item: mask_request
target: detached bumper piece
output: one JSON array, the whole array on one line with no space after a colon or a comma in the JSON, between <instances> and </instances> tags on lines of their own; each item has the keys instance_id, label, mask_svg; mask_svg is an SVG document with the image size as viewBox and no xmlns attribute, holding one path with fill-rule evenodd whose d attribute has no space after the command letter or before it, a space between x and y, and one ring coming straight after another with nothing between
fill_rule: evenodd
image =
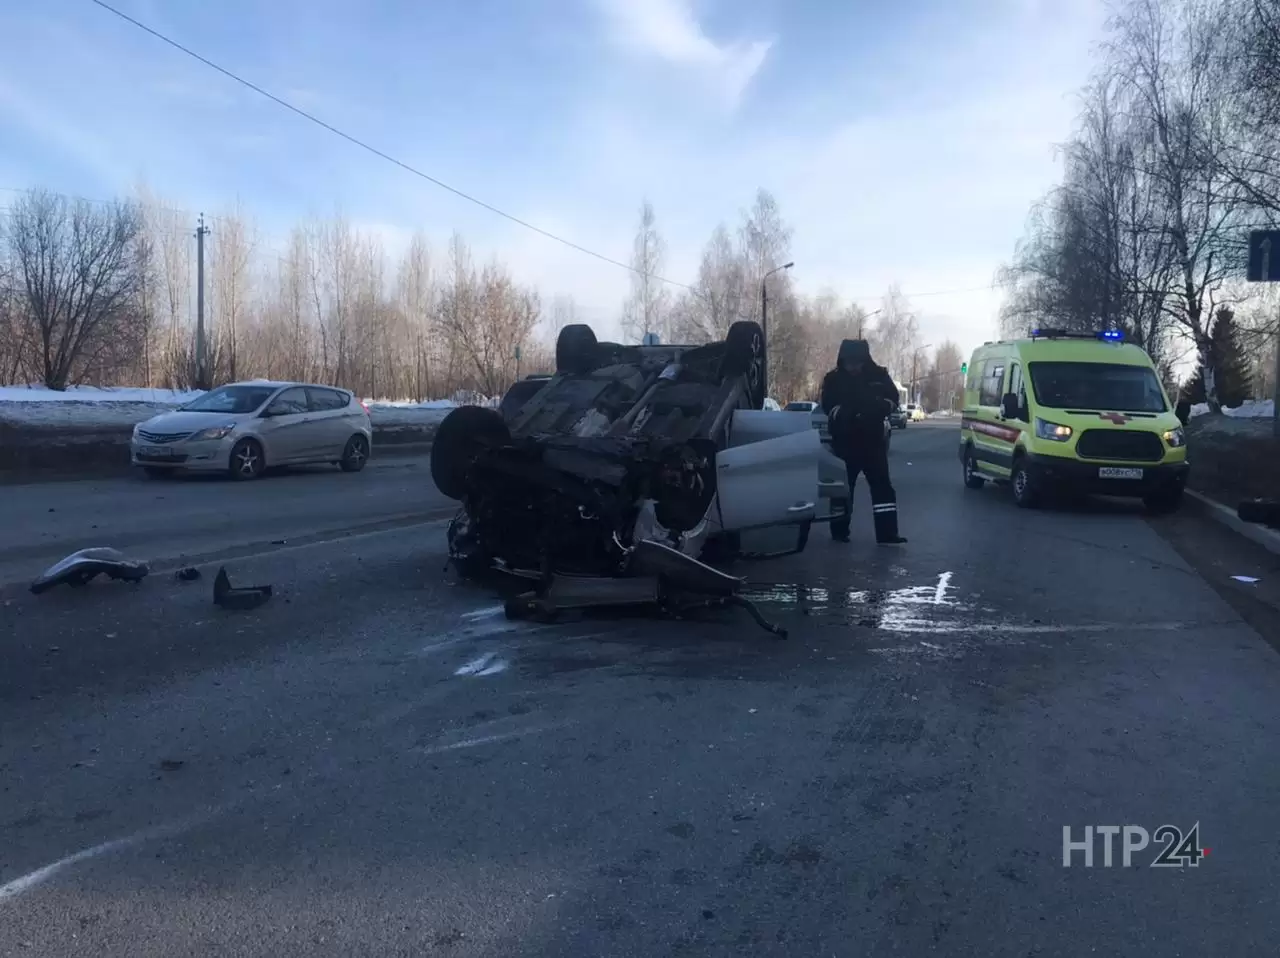
<instances>
[{"instance_id":1,"label":"detached bumper piece","mask_svg":"<svg viewBox=\"0 0 1280 958\"><path fill-rule=\"evenodd\" d=\"M782 640L788 637L787 631L765 619L753 603L740 594L746 583L743 579L729 575L663 544L645 539L632 550L627 575L619 577L598 577L555 575L539 582L538 587L507 600L504 610L508 618L554 621L562 611L651 607L662 614L682 619L699 610L729 606L744 608L761 627Z\"/></svg>"}]
</instances>

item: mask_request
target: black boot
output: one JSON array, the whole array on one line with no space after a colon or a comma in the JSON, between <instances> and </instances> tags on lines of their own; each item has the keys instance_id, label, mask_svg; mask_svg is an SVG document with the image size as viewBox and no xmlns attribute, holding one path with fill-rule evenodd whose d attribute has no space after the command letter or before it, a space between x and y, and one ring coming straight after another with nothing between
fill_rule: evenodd
<instances>
[{"instance_id":1,"label":"black boot","mask_svg":"<svg viewBox=\"0 0 1280 958\"><path fill-rule=\"evenodd\" d=\"M831 519L829 525L832 539L837 542L846 543L850 542L850 529L851 523L850 504L842 500L838 500L832 503L832 507L842 509L841 514Z\"/></svg>"},{"instance_id":2,"label":"black boot","mask_svg":"<svg viewBox=\"0 0 1280 958\"><path fill-rule=\"evenodd\" d=\"M906 543L907 539L899 534L896 501L873 503L873 518L877 542L881 544L901 544Z\"/></svg>"}]
</instances>

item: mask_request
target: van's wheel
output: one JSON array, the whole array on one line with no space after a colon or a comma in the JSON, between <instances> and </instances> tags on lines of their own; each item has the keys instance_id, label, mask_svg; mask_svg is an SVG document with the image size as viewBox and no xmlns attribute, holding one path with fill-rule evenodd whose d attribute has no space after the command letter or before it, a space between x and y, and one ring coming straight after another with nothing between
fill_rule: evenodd
<instances>
[{"instance_id":1,"label":"van's wheel","mask_svg":"<svg viewBox=\"0 0 1280 958\"><path fill-rule=\"evenodd\" d=\"M1038 506L1041 498L1040 492L1026 467L1025 459L1020 457L1015 459L1010 479L1015 502L1019 506L1023 508L1034 508Z\"/></svg>"},{"instance_id":2,"label":"van's wheel","mask_svg":"<svg viewBox=\"0 0 1280 958\"><path fill-rule=\"evenodd\" d=\"M583 374L594 368L596 359L598 342L593 330L586 324L572 324L564 327L557 336L556 349L556 369L558 373Z\"/></svg>"},{"instance_id":3,"label":"van's wheel","mask_svg":"<svg viewBox=\"0 0 1280 958\"><path fill-rule=\"evenodd\" d=\"M965 487L972 489L983 489L986 480L978 471L972 447L967 447L963 462L963 474Z\"/></svg>"},{"instance_id":4,"label":"van's wheel","mask_svg":"<svg viewBox=\"0 0 1280 958\"><path fill-rule=\"evenodd\" d=\"M339 463L341 469L345 472L358 472L363 469L369 458L369 447L368 440L361 434L356 434L349 439L344 450L343 456Z\"/></svg>"},{"instance_id":5,"label":"van's wheel","mask_svg":"<svg viewBox=\"0 0 1280 958\"><path fill-rule=\"evenodd\" d=\"M1179 486L1173 486L1149 494L1143 497L1143 503L1147 510L1156 515L1168 515L1177 512L1181 506L1183 499L1183 488Z\"/></svg>"},{"instance_id":6,"label":"van's wheel","mask_svg":"<svg viewBox=\"0 0 1280 958\"><path fill-rule=\"evenodd\" d=\"M467 491L468 471L477 454L488 446L501 444L511 438L507 425L498 410L477 406L462 406L451 410L441 423L432 442L430 467L432 479L441 493L454 500L463 500Z\"/></svg>"},{"instance_id":7,"label":"van's wheel","mask_svg":"<svg viewBox=\"0 0 1280 958\"><path fill-rule=\"evenodd\" d=\"M262 447L257 441L251 438L245 438L236 443L230 454L230 471L233 478L240 481L258 479L265 470L265 459Z\"/></svg>"},{"instance_id":8,"label":"van's wheel","mask_svg":"<svg viewBox=\"0 0 1280 958\"><path fill-rule=\"evenodd\" d=\"M762 327L753 321L739 321L731 324L725 339L725 349L720 371L722 379L726 380L738 376L746 376L750 408L758 410L763 408L765 398L764 367L765 344Z\"/></svg>"}]
</instances>

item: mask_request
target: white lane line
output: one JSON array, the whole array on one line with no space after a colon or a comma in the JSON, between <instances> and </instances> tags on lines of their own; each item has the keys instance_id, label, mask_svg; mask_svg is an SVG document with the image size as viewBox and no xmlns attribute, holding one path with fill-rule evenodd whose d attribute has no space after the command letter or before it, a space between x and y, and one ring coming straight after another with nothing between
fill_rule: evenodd
<instances>
[{"instance_id":1,"label":"white lane line","mask_svg":"<svg viewBox=\"0 0 1280 958\"><path fill-rule=\"evenodd\" d=\"M939 574L938 581L934 595L934 604L944 604L953 573L949 571Z\"/></svg>"},{"instance_id":2,"label":"white lane line","mask_svg":"<svg viewBox=\"0 0 1280 958\"><path fill-rule=\"evenodd\" d=\"M425 747L421 750L425 754L435 754L450 751L477 747L525 737L565 727L571 723L563 722L554 724L536 726L470 738L451 743Z\"/></svg>"},{"instance_id":3,"label":"white lane line","mask_svg":"<svg viewBox=\"0 0 1280 958\"><path fill-rule=\"evenodd\" d=\"M209 821L222 812L226 807L220 807L211 811L175 822L144 829L127 836L111 840L89 847L44 866L0 886L0 904L13 900L39 887L74 865L135 846L150 840L175 835Z\"/></svg>"},{"instance_id":4,"label":"white lane line","mask_svg":"<svg viewBox=\"0 0 1280 958\"><path fill-rule=\"evenodd\" d=\"M492 665L497 656L495 652L487 652L457 668L454 673L458 676L482 674L488 668Z\"/></svg>"}]
</instances>

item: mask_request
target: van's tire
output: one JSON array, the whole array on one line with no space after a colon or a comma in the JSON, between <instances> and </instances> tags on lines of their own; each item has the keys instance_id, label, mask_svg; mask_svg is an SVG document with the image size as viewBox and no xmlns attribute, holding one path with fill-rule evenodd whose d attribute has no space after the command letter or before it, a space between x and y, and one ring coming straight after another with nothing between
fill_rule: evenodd
<instances>
[{"instance_id":1,"label":"van's tire","mask_svg":"<svg viewBox=\"0 0 1280 958\"><path fill-rule=\"evenodd\" d=\"M352 473L362 471L367 462L370 454L369 442L363 434L356 433L349 439L344 449L343 456L339 463L340 468L345 472Z\"/></svg>"},{"instance_id":2,"label":"van's tire","mask_svg":"<svg viewBox=\"0 0 1280 958\"><path fill-rule=\"evenodd\" d=\"M436 486L446 497L457 500L465 499L469 468L476 455L486 447L506 442L510 437L509 428L498 411L487 407L461 406L449 412L438 428L431 447L431 476Z\"/></svg>"},{"instance_id":3,"label":"van's tire","mask_svg":"<svg viewBox=\"0 0 1280 958\"><path fill-rule=\"evenodd\" d=\"M1040 490L1026 467L1026 461L1024 457L1020 456L1015 458L1010 478L1010 483L1013 493L1015 503L1022 508L1035 508L1039 506L1042 498Z\"/></svg>"},{"instance_id":4,"label":"van's tire","mask_svg":"<svg viewBox=\"0 0 1280 958\"><path fill-rule=\"evenodd\" d=\"M976 460L971 445L966 450L963 461L963 473L964 485L970 489L983 489L986 479L978 472Z\"/></svg>"},{"instance_id":5,"label":"van's tire","mask_svg":"<svg viewBox=\"0 0 1280 958\"><path fill-rule=\"evenodd\" d=\"M764 369L765 344L762 327L753 321L738 321L731 325L725 338L725 348L721 368L721 377L725 380L744 375L747 380L749 405L752 409L759 410L763 408L765 398Z\"/></svg>"},{"instance_id":6,"label":"van's tire","mask_svg":"<svg viewBox=\"0 0 1280 958\"><path fill-rule=\"evenodd\" d=\"M1148 511L1156 515L1169 515L1178 511L1182 504L1184 491L1181 485L1162 489L1148 494L1143 497L1143 504Z\"/></svg>"},{"instance_id":7,"label":"van's tire","mask_svg":"<svg viewBox=\"0 0 1280 958\"><path fill-rule=\"evenodd\" d=\"M557 336L556 349L556 372L578 375L589 372L595 366L598 342L593 330L587 324L571 324L564 327Z\"/></svg>"}]
</instances>

